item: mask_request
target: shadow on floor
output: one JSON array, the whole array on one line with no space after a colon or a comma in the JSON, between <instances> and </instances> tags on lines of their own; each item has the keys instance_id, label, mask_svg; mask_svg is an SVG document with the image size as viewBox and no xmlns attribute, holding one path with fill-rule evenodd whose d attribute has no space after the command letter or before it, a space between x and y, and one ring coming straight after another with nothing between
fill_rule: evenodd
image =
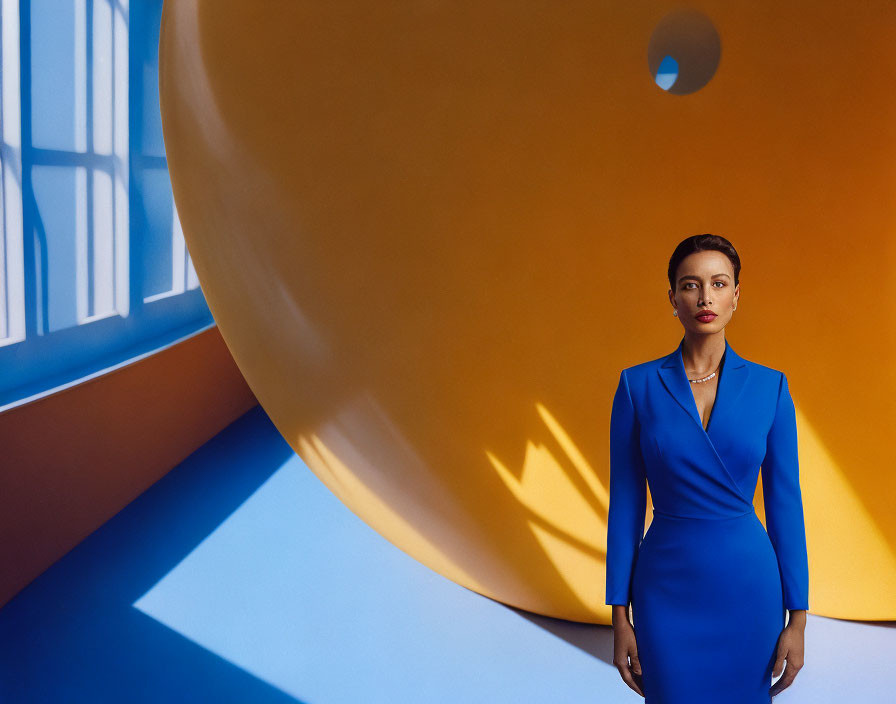
<instances>
[{"instance_id":1,"label":"shadow on floor","mask_svg":"<svg viewBox=\"0 0 896 704\"><path fill-rule=\"evenodd\" d=\"M294 454L257 406L189 457L53 565L0 610L0 702L92 702L257 702L263 704L294 704L299 701L201 647L134 608L132 604L187 555Z\"/></svg>"}]
</instances>

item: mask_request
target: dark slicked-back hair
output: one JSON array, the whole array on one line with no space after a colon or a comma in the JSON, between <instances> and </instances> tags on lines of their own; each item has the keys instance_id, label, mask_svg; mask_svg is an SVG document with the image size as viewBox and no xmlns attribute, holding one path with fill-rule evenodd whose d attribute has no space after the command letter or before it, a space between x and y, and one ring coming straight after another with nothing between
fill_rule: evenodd
<instances>
[{"instance_id":1,"label":"dark slicked-back hair","mask_svg":"<svg viewBox=\"0 0 896 704\"><path fill-rule=\"evenodd\" d=\"M733 265L734 273L734 285L738 286L741 267L739 255L732 244L725 238L721 236L707 233L688 237L678 244L670 259L668 269L668 276L670 287L674 292L676 288L675 277L679 266L683 259L694 252L710 250L720 251L727 256Z\"/></svg>"}]
</instances>

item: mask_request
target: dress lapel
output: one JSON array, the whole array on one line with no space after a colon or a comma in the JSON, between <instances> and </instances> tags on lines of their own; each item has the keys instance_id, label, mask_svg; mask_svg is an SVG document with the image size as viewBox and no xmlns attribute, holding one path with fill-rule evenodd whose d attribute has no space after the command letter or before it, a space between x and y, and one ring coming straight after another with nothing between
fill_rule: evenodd
<instances>
[{"instance_id":1,"label":"dress lapel","mask_svg":"<svg viewBox=\"0 0 896 704\"><path fill-rule=\"evenodd\" d=\"M682 351L684 338L682 338L676 350L667 356L657 370L664 386L697 426L697 430L708 442L723 469L740 494L740 489L717 450L712 438L722 428L736 420L737 401L743 391L748 371L745 360L738 355L727 341L718 383L716 397L708 425L708 429L704 429L683 363Z\"/></svg>"},{"instance_id":2,"label":"dress lapel","mask_svg":"<svg viewBox=\"0 0 896 704\"><path fill-rule=\"evenodd\" d=\"M710 432L715 425L724 423L725 417L742 390L746 377L745 371L746 367L745 361L737 354L726 339L726 350L723 356L723 362L718 383L716 397L710 417L709 428ZM683 337L676 350L667 356L658 369L663 384L683 409L705 434L704 429L683 363L682 351L684 338Z\"/></svg>"}]
</instances>

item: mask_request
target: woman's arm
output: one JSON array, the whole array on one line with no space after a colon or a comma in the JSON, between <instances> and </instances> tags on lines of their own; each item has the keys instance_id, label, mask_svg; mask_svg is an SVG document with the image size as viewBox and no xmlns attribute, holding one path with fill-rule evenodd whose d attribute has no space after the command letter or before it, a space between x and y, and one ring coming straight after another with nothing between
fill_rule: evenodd
<instances>
[{"instance_id":1,"label":"woman's arm","mask_svg":"<svg viewBox=\"0 0 896 704\"><path fill-rule=\"evenodd\" d=\"M795 409L790 393L786 376L782 372L779 387L775 417L767 439L767 452L761 466L767 530L776 553L782 578L784 608L790 611L788 622L778 639L772 677L780 677L769 690L771 697L789 687L804 663L804 636L808 603L808 564L803 510L799 480L798 448Z\"/></svg>"},{"instance_id":2,"label":"woman's arm","mask_svg":"<svg viewBox=\"0 0 896 704\"><path fill-rule=\"evenodd\" d=\"M614 636L614 663L625 683L633 690L643 697L641 671L635 634L627 613L631 595L631 581L636 554L643 532L646 513L646 474L640 449L639 432L626 376L623 369L613 401L610 429L610 479L606 565L606 604L611 605Z\"/></svg>"},{"instance_id":3,"label":"woman's arm","mask_svg":"<svg viewBox=\"0 0 896 704\"><path fill-rule=\"evenodd\" d=\"M781 373L775 416L767 438L767 451L761 466L767 532L777 555L783 586L784 608L791 610L808 610L808 563L803 509L800 489L797 432L794 403L790 394L786 375Z\"/></svg>"},{"instance_id":4,"label":"woman's arm","mask_svg":"<svg viewBox=\"0 0 896 704\"><path fill-rule=\"evenodd\" d=\"M620 375L619 383L613 401L610 428L610 478L606 565L606 604L628 607L631 595L631 580L638 547L643 535L646 512L646 474L639 439L639 429L624 369Z\"/></svg>"}]
</instances>

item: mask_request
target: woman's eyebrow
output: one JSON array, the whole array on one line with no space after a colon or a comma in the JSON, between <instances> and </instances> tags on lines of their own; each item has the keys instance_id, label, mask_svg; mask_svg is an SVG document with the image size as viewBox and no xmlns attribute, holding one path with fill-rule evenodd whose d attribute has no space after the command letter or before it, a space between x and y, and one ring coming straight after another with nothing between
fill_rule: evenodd
<instances>
[{"instance_id":1,"label":"woman's eyebrow","mask_svg":"<svg viewBox=\"0 0 896 704\"><path fill-rule=\"evenodd\" d=\"M687 275L680 277L679 282L681 282L688 279L701 280L699 276L693 275ZM723 277L730 278L730 276L724 273L716 273L711 278L719 277Z\"/></svg>"}]
</instances>

